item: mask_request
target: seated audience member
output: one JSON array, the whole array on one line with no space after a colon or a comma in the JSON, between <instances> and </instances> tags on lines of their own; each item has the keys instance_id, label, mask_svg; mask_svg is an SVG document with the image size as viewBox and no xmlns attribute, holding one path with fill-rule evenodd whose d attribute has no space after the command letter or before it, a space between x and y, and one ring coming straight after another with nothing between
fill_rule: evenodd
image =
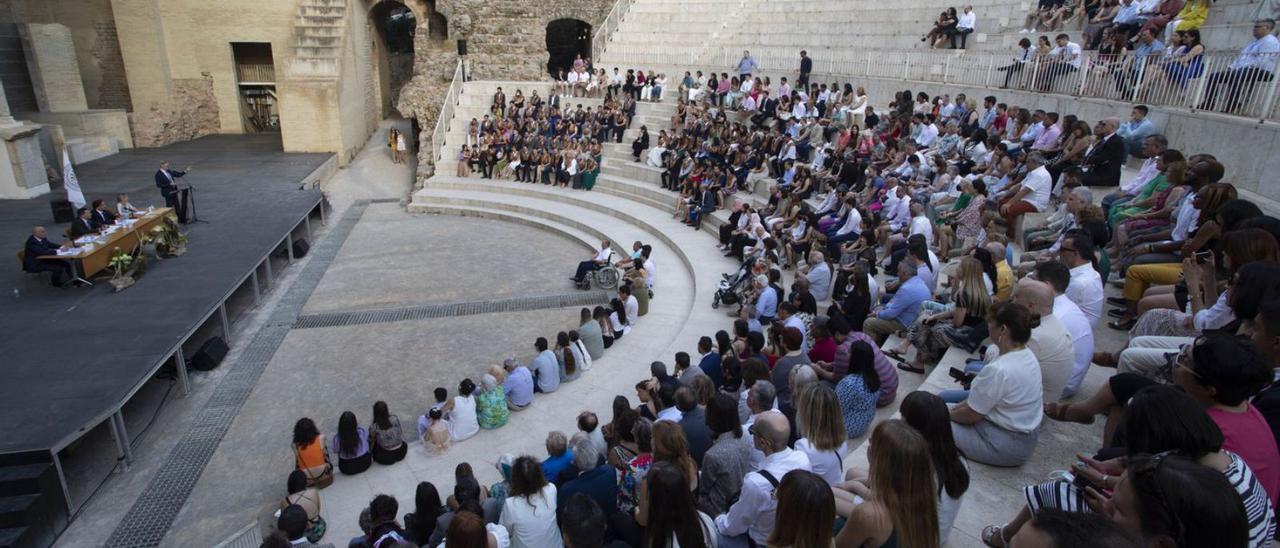
<instances>
[{"instance_id":1,"label":"seated audience member","mask_svg":"<svg viewBox=\"0 0 1280 548\"><path fill-rule=\"evenodd\" d=\"M1139 543L1137 534L1121 527L1117 522L1098 514L1090 513L1066 512L1056 510L1046 509L1033 518L1015 535L1008 540L1007 546L1020 547L1066 548L1070 547L1089 548L1139 548L1144 545Z\"/></svg>"},{"instance_id":2,"label":"seated audience member","mask_svg":"<svg viewBox=\"0 0 1280 548\"><path fill-rule=\"evenodd\" d=\"M431 408L426 416L426 427L421 429L424 449L428 455L435 456L441 455L447 451L450 446L449 422L444 417L443 408Z\"/></svg>"},{"instance_id":3,"label":"seated audience member","mask_svg":"<svg viewBox=\"0 0 1280 548\"><path fill-rule=\"evenodd\" d=\"M1241 97L1249 98L1257 81L1271 81L1274 77L1274 56L1280 52L1280 42L1273 33L1275 28L1275 19L1260 19L1254 22L1252 30L1252 39L1243 49L1240 55L1227 68L1207 76L1207 85L1203 100L1197 108L1213 111L1220 88L1226 87L1226 96L1225 101L1218 110L1233 114L1241 105Z\"/></svg>"},{"instance_id":4,"label":"seated audience member","mask_svg":"<svg viewBox=\"0 0 1280 548\"><path fill-rule=\"evenodd\" d=\"M375 462L385 465L393 464L403 459L407 453L407 445L404 440L402 428L398 416L389 413L387 403L378 400L373 407L373 419L370 425L369 437L372 441L372 457Z\"/></svg>"},{"instance_id":5,"label":"seated audience member","mask_svg":"<svg viewBox=\"0 0 1280 548\"><path fill-rule=\"evenodd\" d=\"M608 444L603 433L603 429L599 424L598 416L594 413L589 411L584 411L578 415L577 422L578 430L589 438L597 450L597 453L602 459L608 450Z\"/></svg>"},{"instance_id":6,"label":"seated audience member","mask_svg":"<svg viewBox=\"0 0 1280 548\"><path fill-rule=\"evenodd\" d=\"M999 357L984 366L972 382L968 398L951 409L952 427L957 446L971 460L995 466L1019 466L1029 459L1037 444L1039 427L1042 419L1044 394L1040 367L1035 355L1026 346L1032 331L1032 314L1026 307L1013 303L999 303L993 307L988 320L989 338L1000 351Z\"/></svg>"},{"instance_id":7,"label":"seated audience member","mask_svg":"<svg viewBox=\"0 0 1280 548\"><path fill-rule=\"evenodd\" d=\"M286 509L292 506L297 506L302 508L306 511L307 525L305 532L306 541L315 544L324 536L327 526L325 519L320 515L321 509L321 500L320 491L313 487L309 487L306 474L300 470L295 470L288 476L287 487L288 494L282 502L281 509Z\"/></svg>"},{"instance_id":8,"label":"seated audience member","mask_svg":"<svg viewBox=\"0 0 1280 548\"><path fill-rule=\"evenodd\" d=\"M1072 339L1064 324L1053 314L1054 302L1054 293L1052 288L1045 282L1024 278L1018 284L1011 301L1027 308L1033 316L1033 328L1027 347L1035 356L1040 367L1045 400L1060 400L1067 384L1074 371L1075 354Z\"/></svg>"},{"instance_id":9,"label":"seated audience member","mask_svg":"<svg viewBox=\"0 0 1280 548\"><path fill-rule=\"evenodd\" d=\"M344 411L339 419L337 432L330 442L330 450L338 456L338 468L345 475L355 475L363 472L369 468L372 462L372 454L370 450L368 433L365 428L358 426L356 415L349 411Z\"/></svg>"},{"instance_id":10,"label":"seated audience member","mask_svg":"<svg viewBox=\"0 0 1280 548\"><path fill-rule=\"evenodd\" d=\"M810 252L808 257L807 266L799 270L796 274L805 276L809 285L809 292L815 301L821 302L827 300L831 294L832 273L830 266L826 261L823 252L814 250Z\"/></svg>"},{"instance_id":11,"label":"seated audience member","mask_svg":"<svg viewBox=\"0 0 1280 548\"><path fill-rule=\"evenodd\" d=\"M561 383L571 382L578 379L582 373L581 360L581 355L573 344L568 333L562 331L557 334L555 346L553 352L556 355Z\"/></svg>"},{"instance_id":12,"label":"seated audience member","mask_svg":"<svg viewBox=\"0 0 1280 548\"><path fill-rule=\"evenodd\" d=\"M573 454L568 447L568 442L564 434L558 431L552 431L547 434L545 445L548 457L540 463L543 478L550 482L558 484L561 474L573 464Z\"/></svg>"},{"instance_id":13,"label":"seated audience member","mask_svg":"<svg viewBox=\"0 0 1280 548\"><path fill-rule=\"evenodd\" d=\"M535 348L538 354L534 359L531 367L536 384L536 392L550 393L556 391L559 387L561 380L559 363L556 356L548 347L548 340L543 337L538 337L535 342Z\"/></svg>"},{"instance_id":14,"label":"seated audience member","mask_svg":"<svg viewBox=\"0 0 1280 548\"><path fill-rule=\"evenodd\" d=\"M716 529L711 517L696 508L694 496L685 470L672 462L656 462L643 479L644 487L640 491L640 498L635 517L636 524L644 529L643 546L711 546L716 544ZM631 546L640 545L639 538L632 539Z\"/></svg>"},{"instance_id":15,"label":"seated audience member","mask_svg":"<svg viewBox=\"0 0 1280 548\"><path fill-rule=\"evenodd\" d=\"M508 406L513 411L520 411L527 408L532 402L535 389L535 380L530 369L520 364L513 358L509 358L504 361L504 368L507 374L502 387L507 399Z\"/></svg>"},{"instance_id":16,"label":"seated audience member","mask_svg":"<svg viewBox=\"0 0 1280 548\"><path fill-rule=\"evenodd\" d=\"M699 339L698 346L698 352L702 355L697 366L705 375L709 377L715 386L720 386L724 383L721 371L722 355L714 348L712 338L704 336Z\"/></svg>"},{"instance_id":17,"label":"seated audience member","mask_svg":"<svg viewBox=\"0 0 1280 548\"><path fill-rule=\"evenodd\" d=\"M713 435L706 423L705 409L699 405L695 391L687 387L680 387L675 393L675 405L682 415L678 423L684 433L689 448L689 452L695 463L701 465L703 458L712 445Z\"/></svg>"},{"instance_id":18,"label":"seated audience member","mask_svg":"<svg viewBox=\"0 0 1280 548\"><path fill-rule=\"evenodd\" d=\"M1053 183L1052 178L1045 166L1044 155L1038 151L1028 154L1025 163L1027 173L1020 183L1016 184L1008 189L1009 197L1001 201L1000 211L1004 218L1007 229L1006 235L1012 239L1021 217L1027 213L1042 212L1048 209Z\"/></svg>"},{"instance_id":19,"label":"seated audience member","mask_svg":"<svg viewBox=\"0 0 1280 548\"><path fill-rule=\"evenodd\" d=\"M41 226L37 226L32 229L32 234L25 242L22 260L23 264L23 271L37 273L46 271L51 272L51 284L56 287L61 287L66 281L72 277L72 271L68 262L56 260L42 260L38 257L56 255L58 250L70 244L61 246L50 241L47 237L47 230Z\"/></svg>"},{"instance_id":20,"label":"seated audience member","mask_svg":"<svg viewBox=\"0 0 1280 548\"><path fill-rule=\"evenodd\" d=\"M396 517L398 513L398 502L393 496L381 494L374 497L367 507L369 520L365 535L354 538L348 546L359 546L371 548L388 548L406 541L405 532L398 523Z\"/></svg>"},{"instance_id":21,"label":"seated audience member","mask_svg":"<svg viewBox=\"0 0 1280 548\"><path fill-rule=\"evenodd\" d=\"M280 512L276 522L276 528L287 540L287 545L296 546L305 546L317 548L334 548L334 544L328 543L316 544L310 540L308 533L310 526L307 510L300 505L290 504Z\"/></svg>"},{"instance_id":22,"label":"seated audience member","mask_svg":"<svg viewBox=\"0 0 1280 548\"><path fill-rule=\"evenodd\" d=\"M1048 261L1037 264L1035 272L1037 279L1048 284L1054 290L1053 313L1064 325L1071 337L1074 359L1072 372L1063 391L1063 399L1075 396L1093 360L1095 344L1091 325L1087 316L1065 293L1070 284L1070 270L1060 261Z\"/></svg>"},{"instance_id":23,"label":"seated audience member","mask_svg":"<svg viewBox=\"0 0 1280 548\"><path fill-rule=\"evenodd\" d=\"M653 422L646 418L633 418L630 430L630 439L624 439L624 442L630 442L631 447L626 447L626 443L616 447L610 457L610 462L619 471L618 480L619 495L617 501L617 511L628 514L633 513L638 503L638 490L641 481L654 462L653 443ZM631 458L623 460L627 455Z\"/></svg>"},{"instance_id":24,"label":"seated audience member","mask_svg":"<svg viewBox=\"0 0 1280 548\"><path fill-rule=\"evenodd\" d=\"M602 507L613 508L617 500L617 491L616 470L604 461L601 454L588 435L575 434L570 453L573 459L573 467L578 471L577 475L560 486L557 495L557 506L563 506L570 497L577 493L585 494Z\"/></svg>"},{"instance_id":25,"label":"seated audience member","mask_svg":"<svg viewBox=\"0 0 1280 548\"><path fill-rule=\"evenodd\" d=\"M605 349L601 324L594 320L592 309L584 307L581 311L580 325L576 330L582 343L586 348L591 360L597 360L601 358Z\"/></svg>"},{"instance_id":26,"label":"seated audience member","mask_svg":"<svg viewBox=\"0 0 1280 548\"><path fill-rule=\"evenodd\" d=\"M510 414L509 403L502 384L498 379L505 378L505 373L502 368L493 365L486 374L482 376L481 391L475 396L476 402L478 426L483 429L495 429L504 426L507 422Z\"/></svg>"},{"instance_id":27,"label":"seated audience member","mask_svg":"<svg viewBox=\"0 0 1280 548\"><path fill-rule=\"evenodd\" d=\"M469 378L465 378L460 382L458 395L451 399L443 409L449 415L449 424L451 441L462 441L468 439L478 433L480 427L478 421L476 398L474 394L476 386Z\"/></svg>"},{"instance_id":28,"label":"seated audience member","mask_svg":"<svg viewBox=\"0 0 1280 548\"><path fill-rule=\"evenodd\" d=\"M714 442L704 455L700 465L700 475L698 483L698 508L711 515L719 515L728 512L731 502L737 498L741 490L743 479L751 469L751 460L754 449L752 436L748 435L741 426L737 410L737 401L731 396L722 393L714 395L706 409L706 426L714 436Z\"/></svg>"},{"instance_id":29,"label":"seated audience member","mask_svg":"<svg viewBox=\"0 0 1280 548\"><path fill-rule=\"evenodd\" d=\"M1156 166L1159 156L1169 148L1168 138L1161 134L1153 133L1144 137L1141 141L1141 148L1140 153L1135 155L1145 158L1137 174L1132 178L1122 183L1119 189L1103 197L1101 204L1105 210L1124 204L1133 199L1158 173Z\"/></svg>"},{"instance_id":30,"label":"seated audience member","mask_svg":"<svg viewBox=\"0 0 1280 548\"><path fill-rule=\"evenodd\" d=\"M509 532L512 548L534 548L563 545L559 529L556 524L557 492L556 486L544 479L540 466L534 458L527 456L518 457L512 467L511 489L503 504L499 524Z\"/></svg>"},{"instance_id":31,"label":"seated audience member","mask_svg":"<svg viewBox=\"0 0 1280 548\"><path fill-rule=\"evenodd\" d=\"M1069 268L1070 281L1064 295L1078 306L1090 321L1091 325L1096 325L1102 315L1104 304L1104 294L1103 281L1094 264L1096 260L1095 249L1090 235L1082 231L1072 231L1065 236L1058 253L1058 259Z\"/></svg>"},{"instance_id":32,"label":"seated audience member","mask_svg":"<svg viewBox=\"0 0 1280 548\"><path fill-rule=\"evenodd\" d=\"M1132 108L1130 120L1123 123L1117 129L1117 134L1125 141L1127 153L1135 157L1144 159L1149 157L1145 152L1145 142L1147 138L1155 135L1157 131L1154 125L1147 117L1149 110L1145 105L1137 105Z\"/></svg>"},{"instance_id":33,"label":"seated audience member","mask_svg":"<svg viewBox=\"0 0 1280 548\"><path fill-rule=\"evenodd\" d=\"M875 356L873 344L863 341L853 341L845 352L847 368L841 379L836 383L836 391L846 436L850 438L857 438L865 434L875 417L875 413L880 396L881 380L875 366Z\"/></svg>"},{"instance_id":34,"label":"seated audience member","mask_svg":"<svg viewBox=\"0 0 1280 548\"><path fill-rule=\"evenodd\" d=\"M1084 172L1082 179L1084 186L1103 186L1114 187L1119 185L1121 170L1127 155L1126 146L1122 138L1116 135L1120 123L1118 118L1112 117L1100 121L1095 125L1094 134L1098 140L1087 153L1082 165Z\"/></svg>"},{"instance_id":35,"label":"seated audience member","mask_svg":"<svg viewBox=\"0 0 1280 548\"><path fill-rule=\"evenodd\" d=\"M885 307L877 307L877 312L865 321L863 331L874 337L877 345L881 345L889 335L904 330L915 322L923 302L931 297L930 291L924 281L917 275L917 267L903 260L898 266L897 273L898 289Z\"/></svg>"},{"instance_id":36,"label":"seated audience member","mask_svg":"<svg viewBox=\"0 0 1280 548\"><path fill-rule=\"evenodd\" d=\"M605 240L601 242L601 247L595 254L592 260L579 262L575 275L569 279L579 284L583 283L588 273L594 271L612 264L613 251L609 240Z\"/></svg>"},{"instance_id":37,"label":"seated audience member","mask_svg":"<svg viewBox=\"0 0 1280 548\"><path fill-rule=\"evenodd\" d=\"M449 510L442 502L437 488L431 482L423 481L416 486L414 512L405 514L404 518L405 534L406 540L422 545L427 545L434 534L437 524L437 520Z\"/></svg>"},{"instance_id":38,"label":"seated audience member","mask_svg":"<svg viewBox=\"0 0 1280 548\"><path fill-rule=\"evenodd\" d=\"M1253 328L1252 340L1264 357L1274 366L1280 363L1280 301L1273 298L1259 306L1257 315L1252 324ZM1273 434L1280 444L1280 383L1273 382L1252 400L1252 404L1263 416L1272 429Z\"/></svg>"},{"instance_id":39,"label":"seated audience member","mask_svg":"<svg viewBox=\"0 0 1280 548\"><path fill-rule=\"evenodd\" d=\"M309 486L324 487L332 483L333 477L333 469L324 436L319 431L311 419L304 417L296 422L293 430L292 447L294 451L296 469L306 473Z\"/></svg>"},{"instance_id":40,"label":"seated audience member","mask_svg":"<svg viewBox=\"0 0 1280 548\"><path fill-rule=\"evenodd\" d=\"M602 506L592 500L587 494L577 493L558 504L558 520L564 545L571 548L586 547L594 548L606 546L604 541L607 528L606 517Z\"/></svg>"},{"instance_id":41,"label":"seated audience member","mask_svg":"<svg viewBox=\"0 0 1280 548\"><path fill-rule=\"evenodd\" d=\"M768 546L812 547L832 546L831 532L835 526L836 511L831 488L818 474L802 470L792 470L782 478L776 492L778 501L776 525L769 537Z\"/></svg>"},{"instance_id":42,"label":"seated audience member","mask_svg":"<svg viewBox=\"0 0 1280 548\"><path fill-rule=\"evenodd\" d=\"M935 363L942 358L948 348L956 347L969 352L975 351L982 340L986 338L986 317L991 304L991 298L987 288L981 263L973 257L963 257L960 262L957 279L953 284L953 302L951 308L924 315L918 324L913 325L907 340L918 349L913 363L903 368L918 373L924 373L926 364Z\"/></svg>"},{"instance_id":43,"label":"seated audience member","mask_svg":"<svg viewBox=\"0 0 1280 548\"><path fill-rule=\"evenodd\" d=\"M800 388L797 394L796 423L798 427L799 438L794 445L795 449L806 454L810 462L811 471L821 477L831 485L839 483L843 476L843 462L850 450L846 442L848 437L841 416L842 409L835 390L823 383L814 382Z\"/></svg>"},{"instance_id":44,"label":"seated audience member","mask_svg":"<svg viewBox=\"0 0 1280 548\"><path fill-rule=\"evenodd\" d=\"M983 532L984 540L990 545L1005 546L1033 516L1047 510L1089 512L1087 487L1098 493L1113 493L1123 477L1123 463L1154 454L1175 454L1217 471L1235 487L1248 512L1248 521L1251 527L1249 547L1268 546L1276 528L1276 518L1266 491L1253 472L1237 454L1223 450L1223 433L1198 403L1178 388L1167 386L1150 386L1137 392L1123 411L1117 434L1100 455L1114 456L1110 459L1081 457L1073 469L1078 481L1056 480L1023 488L1028 503L1007 525L987 527Z\"/></svg>"},{"instance_id":45,"label":"seated audience member","mask_svg":"<svg viewBox=\"0 0 1280 548\"><path fill-rule=\"evenodd\" d=\"M893 419L879 424L873 432L869 441L868 458L870 468L865 486L865 501L853 508L835 540L836 546L939 546L937 483L931 460L928 443L921 434L901 420Z\"/></svg>"},{"instance_id":46,"label":"seated audience member","mask_svg":"<svg viewBox=\"0 0 1280 548\"><path fill-rule=\"evenodd\" d=\"M720 544L745 541L744 536L757 545L765 545L774 528L777 505L775 494L779 480L792 470L809 470L810 466L806 454L786 447L790 434L790 426L783 414L775 412L767 412L760 415L748 431L754 441L755 448L765 455L761 465L750 473L746 474L740 496L730 507L726 513L716 516L715 522Z\"/></svg>"}]
</instances>

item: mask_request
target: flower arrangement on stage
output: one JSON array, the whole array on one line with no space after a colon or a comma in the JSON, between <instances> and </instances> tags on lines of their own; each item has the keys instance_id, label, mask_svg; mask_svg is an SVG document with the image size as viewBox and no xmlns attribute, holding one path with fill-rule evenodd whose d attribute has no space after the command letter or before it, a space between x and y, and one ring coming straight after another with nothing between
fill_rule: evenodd
<instances>
[{"instance_id":1,"label":"flower arrangement on stage","mask_svg":"<svg viewBox=\"0 0 1280 548\"><path fill-rule=\"evenodd\" d=\"M157 250L171 257L179 256L185 253L188 237L179 230L176 214L171 213L164 218L163 223L151 229L149 234L143 236L144 244L149 243L154 244Z\"/></svg>"},{"instance_id":2,"label":"flower arrangement on stage","mask_svg":"<svg viewBox=\"0 0 1280 548\"><path fill-rule=\"evenodd\" d=\"M137 279L145 272L146 259L141 254L141 247L133 253L128 253L116 246L108 265L113 272L110 283L117 293L135 284Z\"/></svg>"}]
</instances>

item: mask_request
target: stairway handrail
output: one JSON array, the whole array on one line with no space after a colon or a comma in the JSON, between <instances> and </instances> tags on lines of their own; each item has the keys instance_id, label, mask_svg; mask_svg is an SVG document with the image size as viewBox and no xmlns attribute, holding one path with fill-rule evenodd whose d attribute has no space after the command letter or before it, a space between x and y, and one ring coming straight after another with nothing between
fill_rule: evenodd
<instances>
[{"instance_id":1,"label":"stairway handrail","mask_svg":"<svg viewBox=\"0 0 1280 548\"><path fill-rule=\"evenodd\" d=\"M448 131L450 122L453 116L455 108L459 101L464 82L463 59L458 59L451 82L439 112L435 127L432 134L431 141L433 163L439 163L442 158L443 141Z\"/></svg>"}]
</instances>

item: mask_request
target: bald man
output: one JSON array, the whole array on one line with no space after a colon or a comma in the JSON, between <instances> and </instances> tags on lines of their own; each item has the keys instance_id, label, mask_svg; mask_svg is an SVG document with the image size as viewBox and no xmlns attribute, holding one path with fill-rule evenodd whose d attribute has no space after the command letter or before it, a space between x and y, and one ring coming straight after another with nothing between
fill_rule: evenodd
<instances>
[{"instance_id":1,"label":"bald man","mask_svg":"<svg viewBox=\"0 0 1280 548\"><path fill-rule=\"evenodd\" d=\"M51 284L56 287L62 287L65 282L72 277L70 266L67 262L59 260L39 260L40 256L56 255L59 249L66 246L51 242L47 237L47 229L42 226L37 226L32 229L32 235L25 241L23 260L23 270L27 272L36 273L47 271L51 272Z\"/></svg>"},{"instance_id":2,"label":"bald man","mask_svg":"<svg viewBox=\"0 0 1280 548\"><path fill-rule=\"evenodd\" d=\"M740 497L729 509L727 513L717 516L715 520L720 546L746 546L748 537L757 546L766 546L768 538L773 529L777 503L774 493L783 476L793 470L811 470L810 461L805 453L789 448L787 444L791 430L788 420L780 411L766 411L757 416L748 431L755 448L765 455L763 461L755 471L748 473L744 479Z\"/></svg>"},{"instance_id":3,"label":"bald man","mask_svg":"<svg viewBox=\"0 0 1280 548\"><path fill-rule=\"evenodd\" d=\"M1056 401L1062 398L1066 387L1075 367L1075 359L1073 339L1063 323L1053 312L1055 293L1053 288L1045 282L1025 278L1019 281L1013 293L1011 300L1028 308L1032 314L1039 317L1039 325L1034 328L1027 346L1036 357L1040 365L1045 401Z\"/></svg>"}]
</instances>

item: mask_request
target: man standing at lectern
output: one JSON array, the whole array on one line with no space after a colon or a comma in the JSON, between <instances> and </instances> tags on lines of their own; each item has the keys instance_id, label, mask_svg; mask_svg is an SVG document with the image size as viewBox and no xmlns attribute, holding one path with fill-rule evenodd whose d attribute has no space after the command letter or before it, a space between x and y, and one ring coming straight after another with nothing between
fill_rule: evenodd
<instances>
[{"instance_id":1,"label":"man standing at lectern","mask_svg":"<svg viewBox=\"0 0 1280 548\"><path fill-rule=\"evenodd\" d=\"M155 175L155 181L156 185L160 190L167 207L174 208L175 212L179 210L178 189L176 183L176 179L185 175L186 171L175 171L169 169L169 163L163 160L160 164L160 168ZM179 212L179 218L182 218L181 212ZM186 168L189 172L190 167Z\"/></svg>"}]
</instances>

